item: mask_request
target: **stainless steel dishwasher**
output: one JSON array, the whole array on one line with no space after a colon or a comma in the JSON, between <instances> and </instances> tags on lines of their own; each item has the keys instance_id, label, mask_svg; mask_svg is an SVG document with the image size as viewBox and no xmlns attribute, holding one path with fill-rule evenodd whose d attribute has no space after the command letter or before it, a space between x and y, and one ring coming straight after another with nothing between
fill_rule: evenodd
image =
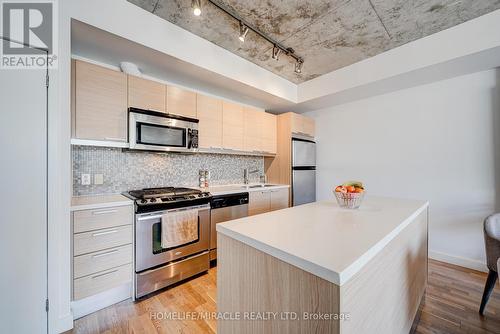
<instances>
[{"instance_id":1,"label":"stainless steel dishwasher","mask_svg":"<svg viewBox=\"0 0 500 334\"><path fill-rule=\"evenodd\" d=\"M246 191L245 193L230 194L226 195L213 196L211 202L211 221L210 244L210 260L213 260L217 258L217 239L216 224L248 216L248 211L249 195Z\"/></svg>"}]
</instances>

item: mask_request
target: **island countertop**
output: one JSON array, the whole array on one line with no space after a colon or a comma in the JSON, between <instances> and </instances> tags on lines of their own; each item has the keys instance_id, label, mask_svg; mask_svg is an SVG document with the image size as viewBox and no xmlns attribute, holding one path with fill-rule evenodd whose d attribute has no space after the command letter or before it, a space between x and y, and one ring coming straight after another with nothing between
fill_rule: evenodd
<instances>
[{"instance_id":1,"label":"island countertop","mask_svg":"<svg viewBox=\"0 0 500 334\"><path fill-rule=\"evenodd\" d=\"M343 285L400 233L410 222L428 207L428 202L424 201L367 196L358 210L341 209L334 200L317 202L217 224L217 232L232 238L337 285Z\"/></svg>"}]
</instances>

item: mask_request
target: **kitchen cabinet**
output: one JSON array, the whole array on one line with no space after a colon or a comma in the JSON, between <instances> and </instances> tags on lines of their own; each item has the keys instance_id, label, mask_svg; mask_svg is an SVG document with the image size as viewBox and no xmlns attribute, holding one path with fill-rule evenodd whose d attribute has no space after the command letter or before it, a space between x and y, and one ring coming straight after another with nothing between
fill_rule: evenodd
<instances>
[{"instance_id":1,"label":"kitchen cabinet","mask_svg":"<svg viewBox=\"0 0 500 334\"><path fill-rule=\"evenodd\" d=\"M277 116L269 113L263 113L262 137L261 150L265 152L275 154L277 150Z\"/></svg>"},{"instance_id":2,"label":"kitchen cabinet","mask_svg":"<svg viewBox=\"0 0 500 334\"><path fill-rule=\"evenodd\" d=\"M250 152L263 152L263 136L264 114L265 114L264 110L259 109L245 106L244 108L244 150Z\"/></svg>"},{"instance_id":3,"label":"kitchen cabinet","mask_svg":"<svg viewBox=\"0 0 500 334\"><path fill-rule=\"evenodd\" d=\"M223 132L223 105L222 100L200 94L197 94L197 117L199 120L199 148L220 149L222 148Z\"/></svg>"},{"instance_id":4,"label":"kitchen cabinet","mask_svg":"<svg viewBox=\"0 0 500 334\"><path fill-rule=\"evenodd\" d=\"M267 190L265 191L255 191L249 192L249 210L248 212L249 216L255 215L268 212L271 210L271 192Z\"/></svg>"},{"instance_id":5,"label":"kitchen cabinet","mask_svg":"<svg viewBox=\"0 0 500 334\"><path fill-rule=\"evenodd\" d=\"M126 283L132 283L133 243L133 208L130 204L125 206L109 207L76 211L72 212L73 236L73 300L76 301L111 289Z\"/></svg>"},{"instance_id":6,"label":"kitchen cabinet","mask_svg":"<svg viewBox=\"0 0 500 334\"><path fill-rule=\"evenodd\" d=\"M315 136L315 125L314 120L308 117L299 114L293 113L291 113L291 131L294 133L308 136L313 137Z\"/></svg>"},{"instance_id":7,"label":"kitchen cabinet","mask_svg":"<svg viewBox=\"0 0 500 334\"><path fill-rule=\"evenodd\" d=\"M268 189L260 191L255 191L249 192L249 216L268 212L281 209L288 207L289 199L289 188L280 188L278 189Z\"/></svg>"},{"instance_id":8,"label":"kitchen cabinet","mask_svg":"<svg viewBox=\"0 0 500 334\"><path fill-rule=\"evenodd\" d=\"M128 77L128 106L143 109L165 112L166 104L166 87L161 83L130 75Z\"/></svg>"},{"instance_id":9,"label":"kitchen cabinet","mask_svg":"<svg viewBox=\"0 0 500 334\"><path fill-rule=\"evenodd\" d=\"M223 101L223 147L227 149L240 150L244 150L244 109L241 105L234 103Z\"/></svg>"},{"instance_id":10,"label":"kitchen cabinet","mask_svg":"<svg viewBox=\"0 0 500 334\"><path fill-rule=\"evenodd\" d=\"M278 189L272 190L270 192L270 211L278 210L286 208L288 208L289 200L289 189L287 188L282 188Z\"/></svg>"},{"instance_id":11,"label":"kitchen cabinet","mask_svg":"<svg viewBox=\"0 0 500 334\"><path fill-rule=\"evenodd\" d=\"M78 60L74 60L72 64L72 70L73 74L72 79L73 98L72 105L72 127L73 137L78 139L127 142L127 76L120 72Z\"/></svg>"},{"instance_id":12,"label":"kitchen cabinet","mask_svg":"<svg viewBox=\"0 0 500 334\"><path fill-rule=\"evenodd\" d=\"M196 93L191 91L186 90L182 88L174 86L166 86L166 109L167 113L193 118L197 118L197 109L196 105L197 101Z\"/></svg>"},{"instance_id":13,"label":"kitchen cabinet","mask_svg":"<svg viewBox=\"0 0 500 334\"><path fill-rule=\"evenodd\" d=\"M72 60L72 145L101 145L115 147L128 147L128 107L150 110L199 119L199 146L202 152L224 152L223 150L232 150L255 155L269 155L277 153L277 116L267 113L262 109L238 104L192 92L179 87L165 85L159 82L131 75L93 64L77 60ZM302 132L307 130L304 122L297 122Z\"/></svg>"},{"instance_id":14,"label":"kitchen cabinet","mask_svg":"<svg viewBox=\"0 0 500 334\"><path fill-rule=\"evenodd\" d=\"M276 116L277 127L276 134L276 155L271 157L264 157L265 174L268 176L268 182L280 184L292 185L292 176L291 172L292 158L291 143L293 134L300 134L314 139L315 129L315 123L314 119L290 112Z\"/></svg>"}]
</instances>

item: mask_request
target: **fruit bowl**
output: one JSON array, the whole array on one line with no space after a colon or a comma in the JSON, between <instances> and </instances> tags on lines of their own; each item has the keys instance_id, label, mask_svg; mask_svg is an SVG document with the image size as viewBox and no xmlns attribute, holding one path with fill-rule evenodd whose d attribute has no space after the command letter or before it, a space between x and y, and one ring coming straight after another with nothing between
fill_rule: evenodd
<instances>
[{"instance_id":1,"label":"fruit bowl","mask_svg":"<svg viewBox=\"0 0 500 334\"><path fill-rule=\"evenodd\" d=\"M340 207L345 208L351 209L355 209L359 208L361 204L364 197L365 190L362 182L356 181L350 181L338 186L334 189L334 193L337 201Z\"/></svg>"},{"instance_id":2,"label":"fruit bowl","mask_svg":"<svg viewBox=\"0 0 500 334\"><path fill-rule=\"evenodd\" d=\"M359 208L363 200L365 192L359 193L348 193L336 192L334 191L335 196L338 204L341 208L355 209Z\"/></svg>"}]
</instances>

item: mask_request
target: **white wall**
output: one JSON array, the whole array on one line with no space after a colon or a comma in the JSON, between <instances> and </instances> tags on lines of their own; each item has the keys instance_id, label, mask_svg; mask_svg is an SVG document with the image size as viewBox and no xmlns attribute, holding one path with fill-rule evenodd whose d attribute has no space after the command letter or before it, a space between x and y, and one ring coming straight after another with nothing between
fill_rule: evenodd
<instances>
[{"instance_id":1,"label":"white wall","mask_svg":"<svg viewBox=\"0 0 500 334\"><path fill-rule=\"evenodd\" d=\"M500 68L459 77L308 113L316 119L318 148L317 196L319 200L332 198L332 187L346 180L364 180L369 194L409 198L427 199L430 203L430 256L461 265L484 270L485 259L482 232L482 221L488 215L500 209L496 195L500 187Z\"/></svg>"}]
</instances>

